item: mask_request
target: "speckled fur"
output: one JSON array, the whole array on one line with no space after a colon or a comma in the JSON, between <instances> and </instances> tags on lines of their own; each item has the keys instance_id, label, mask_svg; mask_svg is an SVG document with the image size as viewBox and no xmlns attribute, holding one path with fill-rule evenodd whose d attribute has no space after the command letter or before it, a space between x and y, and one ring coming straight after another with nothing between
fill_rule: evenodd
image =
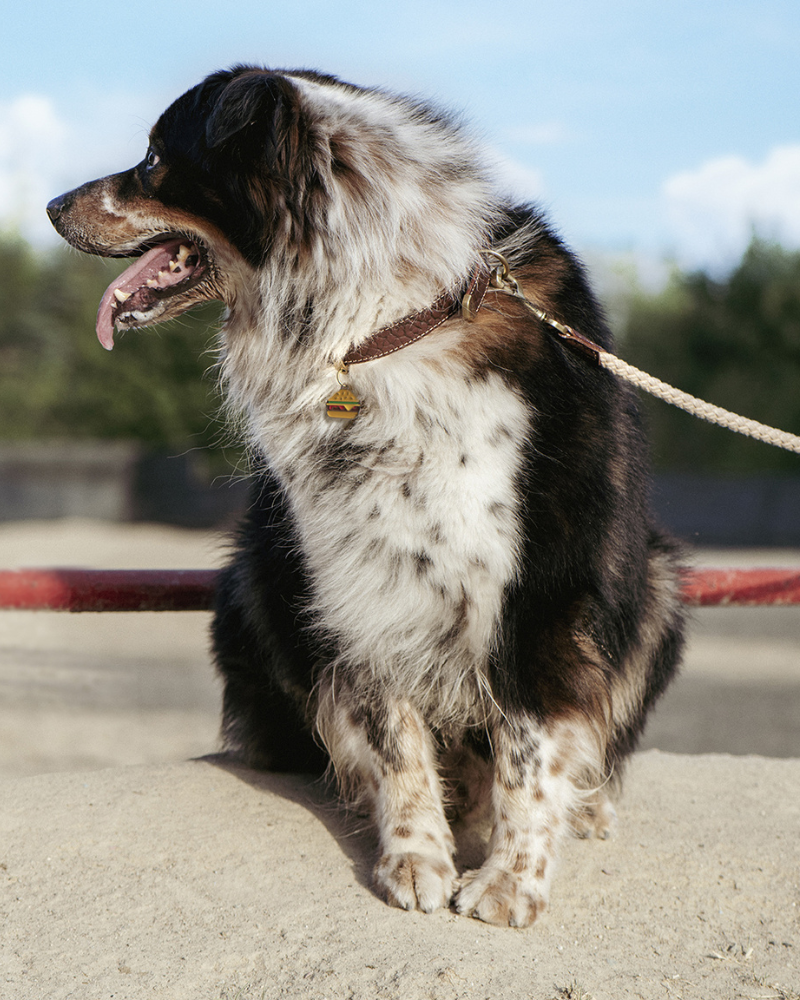
<instances>
[{"instance_id":1,"label":"speckled fur","mask_svg":"<svg viewBox=\"0 0 800 1000\"><path fill-rule=\"evenodd\" d=\"M545 907L560 838L571 824L580 835L608 836L615 815L603 791L635 744L649 709L673 674L681 647L679 573L672 545L648 524L645 452L635 400L624 386L553 339L517 302L490 292L475 323L456 317L410 348L351 368L349 383L363 403L355 422L328 420L323 403L336 387L335 364L378 328L428 305L443 291L463 289L481 251L490 245L507 256L527 295L607 348L611 339L579 265L534 209L508 204L496 191L475 147L455 120L415 101L312 74L241 67L209 78L170 106L151 132L151 157L132 169L66 195L58 229L88 252L124 256L155 234L179 232L203 248L204 280L163 307L173 316L202 298L222 298L229 308L220 339L220 370L229 408L254 457L254 500L218 589L213 645L225 686L223 730L227 748L255 766L321 770L329 757L345 791L370 805L380 838L375 884L391 904L430 911L454 901L457 911L505 925L530 925ZM470 809L489 806L493 828L484 865L458 879L443 782L445 759L471 761Z\"/></svg>"}]
</instances>

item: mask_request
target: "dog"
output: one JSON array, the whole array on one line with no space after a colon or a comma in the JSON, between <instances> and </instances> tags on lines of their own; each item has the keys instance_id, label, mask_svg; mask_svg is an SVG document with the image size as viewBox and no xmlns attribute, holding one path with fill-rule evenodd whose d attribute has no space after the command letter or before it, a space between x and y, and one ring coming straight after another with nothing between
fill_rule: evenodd
<instances>
[{"instance_id":1,"label":"dog","mask_svg":"<svg viewBox=\"0 0 800 1000\"><path fill-rule=\"evenodd\" d=\"M559 841L567 831L607 837L615 820L611 796L652 706L676 670L682 646L681 556L649 520L646 443L632 391L560 338L529 302L608 351L612 340L580 264L535 208L510 202L499 193L476 145L455 118L425 103L313 72L239 66L209 76L174 102L153 126L145 159L131 169L87 184L52 201L47 210L59 234L82 252L135 260L103 295L96 324L100 341L109 350L118 331L150 326L212 298L225 302L219 368L227 407L253 454L253 500L217 589L212 645L224 683L223 745L252 767L321 772L329 760L346 797L370 808L380 841L375 886L391 905L430 912L444 906L495 924L527 927L546 907ZM475 818L483 809L492 826L482 867L458 874L451 814Z\"/></svg>"}]
</instances>

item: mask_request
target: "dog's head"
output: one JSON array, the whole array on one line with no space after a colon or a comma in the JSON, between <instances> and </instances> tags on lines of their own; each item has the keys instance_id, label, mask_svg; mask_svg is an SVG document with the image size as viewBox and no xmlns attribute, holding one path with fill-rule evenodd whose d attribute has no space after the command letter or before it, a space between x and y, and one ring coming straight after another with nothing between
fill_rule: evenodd
<instances>
[{"instance_id":1,"label":"dog's head","mask_svg":"<svg viewBox=\"0 0 800 1000\"><path fill-rule=\"evenodd\" d=\"M386 300L386 283L401 276L408 286L414 285L422 304L471 265L483 239L475 218L486 200L486 184L469 143L445 116L418 103L343 83L335 78L307 71L280 72L241 66L211 75L172 104L153 126L145 158L131 169L86 184L50 202L47 212L59 233L76 248L95 255L137 259L105 292L98 312L97 332L103 346L112 348L114 327L137 328L174 317L203 300L220 299L233 307L242 296L242 284L268 263L286 273L302 274L303 309L321 312L318 292L323 282L351 304L365 281L372 281Z\"/></svg>"},{"instance_id":2,"label":"dog's head","mask_svg":"<svg viewBox=\"0 0 800 1000\"><path fill-rule=\"evenodd\" d=\"M145 158L131 169L86 184L51 201L46 209L57 231L77 249L105 257L138 258L106 291L98 311L97 330L101 343L111 349L114 326L137 328L174 317L203 300L231 298L230 277L235 262L258 266L270 244L270 231L291 187L294 204L298 201L295 188L309 170L307 142L294 88L283 75L242 67L212 75L182 96L165 111L152 130ZM308 207L314 191L307 191L300 201Z\"/></svg>"}]
</instances>

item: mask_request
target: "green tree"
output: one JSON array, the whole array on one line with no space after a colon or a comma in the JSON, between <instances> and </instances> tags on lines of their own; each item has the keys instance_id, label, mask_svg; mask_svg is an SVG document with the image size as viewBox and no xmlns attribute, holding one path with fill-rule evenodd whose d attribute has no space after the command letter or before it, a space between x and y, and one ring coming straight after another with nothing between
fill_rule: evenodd
<instances>
[{"instance_id":1,"label":"green tree","mask_svg":"<svg viewBox=\"0 0 800 1000\"><path fill-rule=\"evenodd\" d=\"M675 274L666 290L657 296L635 296L621 340L620 353L626 360L671 384L698 397L780 429L800 435L800 254L755 238L739 264L725 280L716 280L704 273ZM783 470L800 473L798 456L708 424L648 396L644 399L656 467L678 471L740 473Z\"/></svg>"},{"instance_id":2,"label":"green tree","mask_svg":"<svg viewBox=\"0 0 800 1000\"><path fill-rule=\"evenodd\" d=\"M39 254L18 238L0 239L0 437L5 439L128 438L156 447L212 446L220 442L219 403L214 376L208 373L213 366L213 330L219 323L220 307L212 303L164 326L119 337L113 353L104 351L94 335L95 315L103 290L124 265L78 254L65 248Z\"/></svg>"}]
</instances>

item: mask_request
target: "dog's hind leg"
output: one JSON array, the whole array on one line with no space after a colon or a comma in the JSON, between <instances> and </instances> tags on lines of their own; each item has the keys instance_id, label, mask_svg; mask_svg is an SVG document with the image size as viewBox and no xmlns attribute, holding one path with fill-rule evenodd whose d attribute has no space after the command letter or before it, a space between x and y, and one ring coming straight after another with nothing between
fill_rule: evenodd
<instances>
[{"instance_id":1,"label":"dog's hind leg","mask_svg":"<svg viewBox=\"0 0 800 1000\"><path fill-rule=\"evenodd\" d=\"M454 890L456 874L453 862L454 840L445 816L440 780L436 769L433 740L419 712L408 702L354 707L352 700L338 692L336 700L329 694L320 701L320 730L346 792L354 781L368 800L377 826L381 855L374 871L375 884L390 904L409 910L418 909L429 912L448 905Z\"/></svg>"},{"instance_id":2,"label":"dog's hind leg","mask_svg":"<svg viewBox=\"0 0 800 1000\"><path fill-rule=\"evenodd\" d=\"M328 758L313 738L305 713L306 695L300 684L288 683L293 671L302 677L303 672L299 664L291 662L271 628L270 617L265 607L261 609L261 621L258 629L235 583L235 567L222 571L215 599L215 615L212 632L217 667L224 680L222 736L224 748L251 767L276 771L324 773Z\"/></svg>"},{"instance_id":3,"label":"dog's hind leg","mask_svg":"<svg viewBox=\"0 0 800 1000\"><path fill-rule=\"evenodd\" d=\"M575 836L581 839L589 839L594 837L604 840L612 836L617 826L617 817L616 810L611 799L604 789L600 789L584 793L579 804L570 819L570 825Z\"/></svg>"}]
</instances>

